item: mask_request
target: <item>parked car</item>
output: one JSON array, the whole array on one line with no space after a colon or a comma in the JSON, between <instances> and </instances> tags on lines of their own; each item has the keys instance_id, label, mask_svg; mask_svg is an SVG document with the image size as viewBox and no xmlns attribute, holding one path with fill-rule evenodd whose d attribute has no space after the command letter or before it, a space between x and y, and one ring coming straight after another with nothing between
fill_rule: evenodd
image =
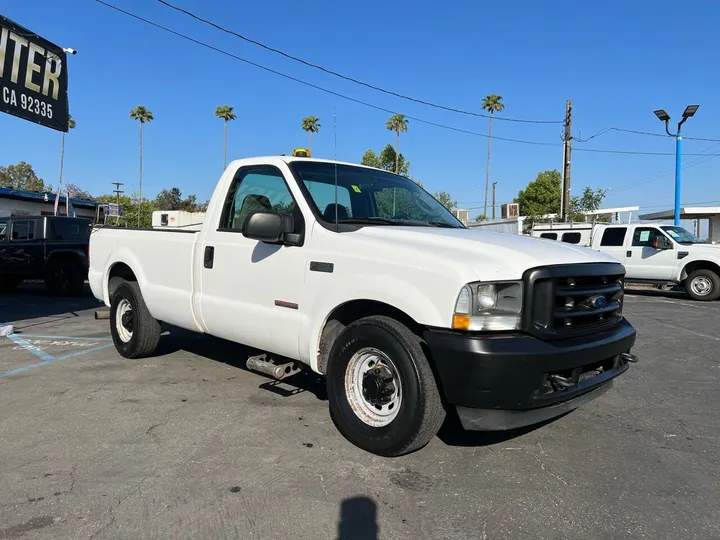
<instances>
[{"instance_id":1,"label":"parked car","mask_svg":"<svg viewBox=\"0 0 720 540\"><path fill-rule=\"evenodd\" d=\"M710 244L702 241L683 227L651 223L615 224L561 224L554 224L551 231L538 227L532 233L542 238L583 245L607 254L624 264L626 270L625 283L640 283L660 285L675 285L683 287L693 300L712 301L720 297L720 245Z\"/></svg>"},{"instance_id":2,"label":"parked car","mask_svg":"<svg viewBox=\"0 0 720 540\"><path fill-rule=\"evenodd\" d=\"M81 294L87 277L89 240L92 222L87 219L56 216L16 216L0 218L0 290L7 291L14 289L25 280L34 279L43 279L50 294L62 296L75 296Z\"/></svg>"},{"instance_id":3,"label":"parked car","mask_svg":"<svg viewBox=\"0 0 720 540\"><path fill-rule=\"evenodd\" d=\"M214 190L201 230L99 228L91 235L89 282L94 295L110 307L110 327L116 350L127 359L152 356L158 346L162 322L251 346L267 353L248 359L248 367L281 379L303 365L326 377L331 415L341 433L357 446L380 455L397 456L423 447L437 433L448 409L455 409L466 430L503 430L533 424L564 414L606 391L614 379L628 369L636 333L622 313L624 267L608 255L567 244L468 229L427 192L408 178L364 166L297 157L284 156L235 160L227 168Z\"/></svg>"}]
</instances>

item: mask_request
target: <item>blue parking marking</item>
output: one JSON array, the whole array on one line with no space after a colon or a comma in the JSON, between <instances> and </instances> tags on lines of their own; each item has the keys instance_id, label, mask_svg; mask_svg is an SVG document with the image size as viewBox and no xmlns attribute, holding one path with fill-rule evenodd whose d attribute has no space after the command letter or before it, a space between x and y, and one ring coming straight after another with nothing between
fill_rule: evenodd
<instances>
[{"instance_id":1,"label":"blue parking marking","mask_svg":"<svg viewBox=\"0 0 720 540\"><path fill-rule=\"evenodd\" d=\"M85 354L102 350L113 346L112 342L103 344L92 348L69 353L56 357L44 351L39 349L26 341L23 337L54 339L77 340L89 340L93 341L106 340L110 338L84 338L72 337L50 336L40 336L23 334L22 337L16 334L10 334L7 337L16 344L38 357L42 361L37 363L12 369L4 372L0 372L0 378L8 377L15 374L27 371Z\"/></svg>"}]
</instances>

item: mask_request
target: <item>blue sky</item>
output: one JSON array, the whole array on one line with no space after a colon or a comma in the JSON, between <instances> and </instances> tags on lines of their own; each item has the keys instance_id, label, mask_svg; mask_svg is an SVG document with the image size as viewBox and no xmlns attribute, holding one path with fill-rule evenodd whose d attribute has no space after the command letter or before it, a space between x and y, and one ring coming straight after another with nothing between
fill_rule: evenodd
<instances>
[{"instance_id":1,"label":"blue sky","mask_svg":"<svg viewBox=\"0 0 720 540\"><path fill-rule=\"evenodd\" d=\"M720 139L720 73L717 69L719 4L712 2L649 2L598 2L514 0L492 5L467 0L424 5L416 0L341 2L327 0L256 2L172 0L175 4L260 41L367 82L422 99L477 112L483 95L502 94L506 108L501 117L562 120L566 98L574 100L573 135L587 137L608 126L662 133L664 128L651 111L663 107L677 120L687 103L700 103L698 114L684 125L684 135ZM79 51L69 62L70 109L79 126L66 139L65 179L95 193L111 192L113 180L123 182L128 193L137 190L138 124L127 117L130 109L141 103L153 112L156 120L144 128L144 196L172 186L208 199L222 170L222 122L213 116L216 105L232 104L239 118L230 125L228 154L231 158L286 153L308 141L299 124L305 115L319 116L323 128L314 140L314 156L333 158L333 108L337 114L337 158L357 162L368 147L377 151L395 138L384 126L389 115L298 84L185 41L91 1L4 0L2 14L57 43ZM604 149L674 153L673 139L611 132L573 147L573 193L586 186L610 188L605 205L639 204L652 211L673 205L674 156L591 153L580 149ZM152 0L111 0L115 5L266 66L384 108L463 129L487 133L487 121L411 103L326 75L207 27ZM464 209L482 207L487 140L410 121L409 132L401 137L401 152L411 161L411 174L431 191L448 190ZM562 166L561 125L533 125L498 121L493 124L493 135L556 144L543 146L493 141L491 179L498 182L498 202L510 201L540 171ZM0 165L28 161L47 182L57 185L61 134L3 114L0 132ZM720 200L716 157L685 157L683 204ZM685 140L685 153L720 152L720 143Z\"/></svg>"}]
</instances>

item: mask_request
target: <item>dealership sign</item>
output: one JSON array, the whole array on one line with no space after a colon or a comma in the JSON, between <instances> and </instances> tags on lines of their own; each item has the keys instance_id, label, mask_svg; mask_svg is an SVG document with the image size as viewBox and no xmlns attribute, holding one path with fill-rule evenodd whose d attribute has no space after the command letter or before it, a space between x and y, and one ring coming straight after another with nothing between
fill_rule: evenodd
<instances>
[{"instance_id":1,"label":"dealership sign","mask_svg":"<svg viewBox=\"0 0 720 540\"><path fill-rule=\"evenodd\" d=\"M63 49L0 15L0 111L61 131L68 131L68 123L69 117L67 91L68 80L66 62L66 54Z\"/></svg>"}]
</instances>

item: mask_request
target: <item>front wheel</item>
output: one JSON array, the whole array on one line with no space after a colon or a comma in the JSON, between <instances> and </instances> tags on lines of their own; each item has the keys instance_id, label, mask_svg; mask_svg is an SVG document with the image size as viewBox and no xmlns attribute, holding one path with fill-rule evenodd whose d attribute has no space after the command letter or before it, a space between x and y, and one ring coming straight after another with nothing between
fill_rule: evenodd
<instances>
[{"instance_id":1,"label":"front wheel","mask_svg":"<svg viewBox=\"0 0 720 540\"><path fill-rule=\"evenodd\" d=\"M720 278L713 270L701 269L691 273L686 280L685 284L686 292L693 300L710 301L717 299L720 294Z\"/></svg>"},{"instance_id":2,"label":"front wheel","mask_svg":"<svg viewBox=\"0 0 720 540\"><path fill-rule=\"evenodd\" d=\"M397 320L383 316L372 316L354 322L341 332L333 346L327 373L327 385L331 416L341 434L358 447L381 456L397 456L409 453L423 447L436 435L445 418L445 412L433 373L421 345L421 339Z\"/></svg>"},{"instance_id":3,"label":"front wheel","mask_svg":"<svg viewBox=\"0 0 720 540\"><path fill-rule=\"evenodd\" d=\"M111 299L110 320L111 333L114 344L118 352L125 358L141 358L153 355L159 343L161 332L161 324L153 318L146 306L137 283L124 281L117 286Z\"/></svg>"}]
</instances>

